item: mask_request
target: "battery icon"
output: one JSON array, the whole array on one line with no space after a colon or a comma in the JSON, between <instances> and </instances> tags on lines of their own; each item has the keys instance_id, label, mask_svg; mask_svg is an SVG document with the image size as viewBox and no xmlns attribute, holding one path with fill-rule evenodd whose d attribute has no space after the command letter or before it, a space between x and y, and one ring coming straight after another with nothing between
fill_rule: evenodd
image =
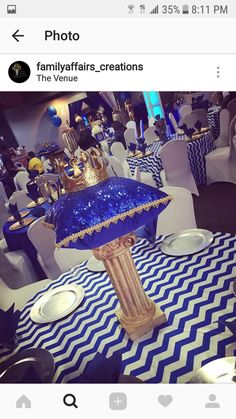
<instances>
[{"instance_id":1,"label":"battery icon","mask_svg":"<svg viewBox=\"0 0 236 419\"><path fill-rule=\"evenodd\" d=\"M185 14L189 14L189 6L187 5L183 5L182 13Z\"/></svg>"}]
</instances>

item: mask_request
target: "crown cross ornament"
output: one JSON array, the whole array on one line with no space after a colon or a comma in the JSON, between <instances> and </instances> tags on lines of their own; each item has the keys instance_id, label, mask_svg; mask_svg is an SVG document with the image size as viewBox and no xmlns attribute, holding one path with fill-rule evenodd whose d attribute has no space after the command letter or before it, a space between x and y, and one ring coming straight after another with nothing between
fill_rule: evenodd
<instances>
[{"instance_id":1,"label":"crown cross ornament","mask_svg":"<svg viewBox=\"0 0 236 419\"><path fill-rule=\"evenodd\" d=\"M57 168L63 185L66 192L74 192L82 190L86 188L97 184L109 178L108 177L105 164L102 157L102 153L100 149L95 148L91 147L89 150L81 152L79 157L73 157L69 160L69 164L73 169L73 176L69 177L65 171L65 166L62 160L57 160Z\"/></svg>"}]
</instances>

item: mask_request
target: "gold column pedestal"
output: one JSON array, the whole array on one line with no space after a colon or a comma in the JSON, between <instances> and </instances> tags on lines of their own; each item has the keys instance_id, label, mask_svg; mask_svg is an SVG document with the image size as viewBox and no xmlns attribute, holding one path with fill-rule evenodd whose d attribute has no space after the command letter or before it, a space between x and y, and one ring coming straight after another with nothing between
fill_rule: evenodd
<instances>
[{"instance_id":1,"label":"gold column pedestal","mask_svg":"<svg viewBox=\"0 0 236 419\"><path fill-rule=\"evenodd\" d=\"M103 262L119 300L121 307L116 313L120 322L131 339L134 340L148 332L157 326L159 326L167 321L164 312L145 294L129 248L134 245L136 238L134 234L129 234L112 241L100 247L93 250L95 257Z\"/></svg>"}]
</instances>

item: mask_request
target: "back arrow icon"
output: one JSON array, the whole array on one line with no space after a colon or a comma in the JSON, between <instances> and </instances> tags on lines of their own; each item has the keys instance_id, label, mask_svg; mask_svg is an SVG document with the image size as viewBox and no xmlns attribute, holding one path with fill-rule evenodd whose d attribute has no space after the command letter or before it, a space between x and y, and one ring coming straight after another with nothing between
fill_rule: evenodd
<instances>
[{"instance_id":1,"label":"back arrow icon","mask_svg":"<svg viewBox=\"0 0 236 419\"><path fill-rule=\"evenodd\" d=\"M20 37L24 37L24 35L23 34L19 34L19 28L12 36L18 43L19 41L18 37L19 38Z\"/></svg>"}]
</instances>

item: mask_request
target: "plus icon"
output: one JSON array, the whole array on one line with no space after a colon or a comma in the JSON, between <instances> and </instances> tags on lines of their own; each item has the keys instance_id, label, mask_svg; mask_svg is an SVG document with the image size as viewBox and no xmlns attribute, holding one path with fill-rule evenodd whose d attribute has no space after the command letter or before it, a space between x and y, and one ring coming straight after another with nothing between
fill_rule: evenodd
<instances>
[{"instance_id":1,"label":"plus icon","mask_svg":"<svg viewBox=\"0 0 236 419\"><path fill-rule=\"evenodd\" d=\"M109 406L111 410L122 410L126 409L127 405L127 397L125 393L111 393L109 399Z\"/></svg>"}]
</instances>

